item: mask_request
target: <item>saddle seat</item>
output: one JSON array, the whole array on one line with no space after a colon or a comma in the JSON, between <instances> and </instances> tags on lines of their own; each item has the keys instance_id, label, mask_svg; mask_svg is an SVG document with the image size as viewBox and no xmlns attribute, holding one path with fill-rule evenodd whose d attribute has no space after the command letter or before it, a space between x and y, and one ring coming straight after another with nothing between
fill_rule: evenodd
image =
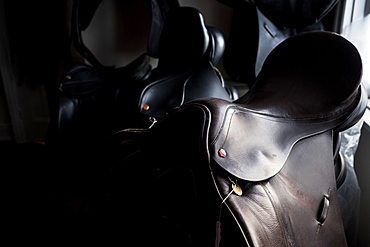
<instances>
[{"instance_id":1,"label":"saddle seat","mask_svg":"<svg viewBox=\"0 0 370 247\"><path fill-rule=\"evenodd\" d=\"M130 194L130 200L152 201L154 209L149 212L144 203L137 203L129 210L138 210L131 222L156 218L155 236L172 242L167 246L190 243L194 246L212 245L226 246L347 246L338 201L333 158L333 140L335 132L348 128L360 119L366 107L367 97L360 83L362 70L361 59L355 47L348 41L336 34L318 31L297 35L282 42L269 54L255 83L248 93L233 103L221 99L206 98L189 102L170 114L151 129L129 129L118 132L112 138L112 143L121 144L120 160L113 171L111 195L116 198L117 208L127 207L126 195L122 189L135 183L135 191L147 191L147 183L151 184L151 191L144 196ZM146 185L141 185L128 178L127 174L140 174ZM169 229L176 232L173 239L162 229ZM131 234L139 230L133 226Z\"/></svg>"}]
</instances>

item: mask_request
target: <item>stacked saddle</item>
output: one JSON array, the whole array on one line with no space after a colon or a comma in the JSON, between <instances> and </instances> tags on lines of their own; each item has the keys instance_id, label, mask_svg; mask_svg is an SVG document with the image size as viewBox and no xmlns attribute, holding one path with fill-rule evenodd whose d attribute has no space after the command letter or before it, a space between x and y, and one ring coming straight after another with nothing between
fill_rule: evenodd
<instances>
[{"instance_id":1,"label":"stacked saddle","mask_svg":"<svg viewBox=\"0 0 370 247\"><path fill-rule=\"evenodd\" d=\"M338 133L354 124L361 118L366 106L367 96L360 84L362 70L360 57L353 45L336 34L322 31L310 32L287 38L268 54L248 93L239 99L233 87L227 84L214 66L223 54L224 48L223 36L215 29L206 26L199 11L193 8L175 6L166 16L156 53L159 61L157 69L149 69L145 53L127 67L118 69L101 67L98 62L93 66L78 64L69 71L62 82L58 108L51 123L54 141L62 146L78 147L82 143L92 147L97 144L99 149L105 138L118 129L123 129L110 138L109 154L115 165L110 174L109 203L110 216L108 229L120 240L134 240L139 245L184 246L202 246L206 245L227 246L346 246L346 237L338 201L338 187L344 183L342 165L335 165L333 153L337 146ZM78 165L90 151L80 156L74 164ZM93 154L88 161L97 163ZM259 23L259 27L269 31L263 23ZM81 154L78 148L70 155ZM143 227L148 237L143 238ZM328 10L333 6L329 5L323 9ZM262 11L257 14L262 18Z\"/></svg>"},{"instance_id":2,"label":"stacked saddle","mask_svg":"<svg viewBox=\"0 0 370 247\"><path fill-rule=\"evenodd\" d=\"M160 30L160 37L158 45L158 50L152 51L158 58L158 67L152 70L148 60L148 54L143 54L126 66L121 68L106 67L98 61L87 47L82 44L81 25L78 19L81 5L80 1L76 0L74 6L75 30L73 35L77 49L94 66L78 63L72 66L65 74L59 88L58 101L51 117L49 136L50 142L67 146L73 143L80 145L100 144L111 134L123 128L142 127L149 127L153 121L157 121L176 108L191 100L202 97L216 97L231 101L238 97L236 90L229 84L224 81L222 76L215 66L223 54L225 44L223 35L215 28L206 26L201 13L196 9L189 7L174 7L166 15L166 20Z\"/></svg>"}]
</instances>

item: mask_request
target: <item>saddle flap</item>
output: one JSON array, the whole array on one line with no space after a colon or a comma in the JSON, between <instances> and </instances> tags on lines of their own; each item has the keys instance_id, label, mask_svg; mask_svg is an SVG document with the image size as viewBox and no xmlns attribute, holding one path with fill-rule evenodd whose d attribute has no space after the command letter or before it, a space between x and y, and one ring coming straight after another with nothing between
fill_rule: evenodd
<instances>
[{"instance_id":1,"label":"saddle flap","mask_svg":"<svg viewBox=\"0 0 370 247\"><path fill-rule=\"evenodd\" d=\"M190 70L183 73L164 77L149 83L143 90L140 97L139 104L139 108L141 113L147 115L157 117L162 117L166 115L170 111L179 106L183 104L184 98L184 85L192 74L194 70Z\"/></svg>"},{"instance_id":2,"label":"saddle flap","mask_svg":"<svg viewBox=\"0 0 370 247\"><path fill-rule=\"evenodd\" d=\"M150 81L142 91L139 102L139 109L141 113L147 116L152 116L158 118L162 118L170 112L184 104L186 102L197 99L207 97L213 97L230 100L230 96L223 86L219 78L215 72L210 62L201 66L184 71L186 72L175 74L169 74Z\"/></svg>"},{"instance_id":3,"label":"saddle flap","mask_svg":"<svg viewBox=\"0 0 370 247\"><path fill-rule=\"evenodd\" d=\"M288 157L293 146L300 140L316 133L320 132L318 125L307 122L299 122L292 120L274 118L247 111L237 107L232 107L227 110L225 118L219 133L213 142L211 149L211 155L217 164L234 176L249 181L261 181L270 178L278 173L283 167Z\"/></svg>"},{"instance_id":4,"label":"saddle flap","mask_svg":"<svg viewBox=\"0 0 370 247\"><path fill-rule=\"evenodd\" d=\"M106 84L105 79L102 73L90 66L85 64L80 63L76 63L71 69L67 71L61 83L60 88L61 91L66 94L73 97L79 97L91 94L101 89Z\"/></svg>"}]
</instances>

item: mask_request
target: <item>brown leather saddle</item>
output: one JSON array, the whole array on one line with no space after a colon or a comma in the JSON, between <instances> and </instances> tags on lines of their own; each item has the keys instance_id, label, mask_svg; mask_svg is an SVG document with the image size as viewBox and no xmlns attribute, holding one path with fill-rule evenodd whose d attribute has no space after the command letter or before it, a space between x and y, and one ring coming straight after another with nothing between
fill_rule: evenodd
<instances>
[{"instance_id":1,"label":"brown leather saddle","mask_svg":"<svg viewBox=\"0 0 370 247\"><path fill-rule=\"evenodd\" d=\"M234 103L214 98L205 98L185 104L150 129L129 129L118 132L112 138L112 145L119 154L116 165L112 171L110 197L114 214L115 227L125 220L125 230L129 224L131 229L120 233L135 240L139 244L157 243L165 246L346 246L346 239L339 209L333 158L333 138L337 132L350 127L360 119L366 107L367 97L361 83L362 66L361 59L355 47L345 39L333 33L318 31L297 35L287 39L280 44L269 54L255 83L250 91ZM150 229L147 238L140 238L143 228Z\"/></svg>"}]
</instances>

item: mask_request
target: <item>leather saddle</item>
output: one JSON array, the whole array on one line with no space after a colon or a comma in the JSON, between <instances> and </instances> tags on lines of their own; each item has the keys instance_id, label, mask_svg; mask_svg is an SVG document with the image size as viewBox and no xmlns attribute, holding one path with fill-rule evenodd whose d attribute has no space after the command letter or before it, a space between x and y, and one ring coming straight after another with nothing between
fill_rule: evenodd
<instances>
[{"instance_id":1,"label":"leather saddle","mask_svg":"<svg viewBox=\"0 0 370 247\"><path fill-rule=\"evenodd\" d=\"M225 48L225 43L223 35L218 29L205 25L202 14L197 9L190 7L179 7L168 12L161 35L159 45L158 65L152 72L148 79L138 85L138 89L134 90L140 92L139 99L134 101L138 103L138 107L142 120L150 126L150 119L159 119L164 117L171 111L187 102L198 98L209 97L215 97L230 101L238 99L238 93L232 85L225 82L222 75L215 66L222 56Z\"/></svg>"},{"instance_id":2,"label":"leather saddle","mask_svg":"<svg viewBox=\"0 0 370 247\"><path fill-rule=\"evenodd\" d=\"M115 166L111 174L110 200L117 213L112 220L114 228L124 220L131 230L124 232L125 236L131 237L140 244L157 243L168 246L347 246L338 200L333 159L334 137L337 132L350 127L360 119L366 107L367 97L361 83L362 66L360 57L355 47L345 39L333 33L318 31L293 36L280 43L268 56L254 85L243 97L232 103L221 99L207 98L190 102L177 109L150 129L133 129L123 130L112 136L111 143L118 155ZM139 237L144 226L150 229L147 240Z\"/></svg>"},{"instance_id":3,"label":"leather saddle","mask_svg":"<svg viewBox=\"0 0 370 247\"><path fill-rule=\"evenodd\" d=\"M322 0L318 1L302 0L297 1L279 0L258 0L254 1L236 0L217 0L220 2L233 8L233 18L227 46L225 52L223 63L227 74L234 80L246 83L250 86L254 83L256 77L261 69L264 61L271 50L281 42L287 38L303 32L325 29L322 20L334 7L339 0Z\"/></svg>"}]
</instances>

